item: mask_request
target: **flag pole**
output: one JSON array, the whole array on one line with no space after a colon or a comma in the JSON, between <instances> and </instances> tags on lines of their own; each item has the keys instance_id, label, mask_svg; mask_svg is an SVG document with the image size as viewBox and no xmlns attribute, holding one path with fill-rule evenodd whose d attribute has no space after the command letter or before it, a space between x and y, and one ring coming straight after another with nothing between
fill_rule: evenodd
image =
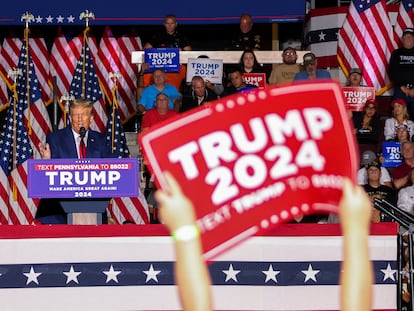
<instances>
[{"instance_id":1,"label":"flag pole","mask_svg":"<svg viewBox=\"0 0 414 311\"><path fill-rule=\"evenodd\" d=\"M64 127L68 126L67 121L68 121L69 105L70 101L74 101L75 99L75 97L71 94L64 94L66 95L62 95L60 99L61 102L65 102L63 113Z\"/></svg>"},{"instance_id":2,"label":"flag pole","mask_svg":"<svg viewBox=\"0 0 414 311\"><path fill-rule=\"evenodd\" d=\"M28 114L27 119L28 119L27 128L28 133L29 137L32 133L31 122L30 121L31 102L30 93L30 72L29 51L29 34L30 32L29 27L29 23L33 21L34 21L34 16L30 13L26 12L21 16L21 21L25 21L24 38L24 43L26 47L26 90Z\"/></svg>"},{"instance_id":3,"label":"flag pole","mask_svg":"<svg viewBox=\"0 0 414 311\"><path fill-rule=\"evenodd\" d=\"M82 70L82 82L81 80L82 86L82 98L85 98L86 94L86 79L85 75L86 69L85 71L86 63L86 44L88 39L87 38L87 34L89 30L89 20L91 19L95 19L94 13L89 11L90 10L86 10L80 14L80 20L85 19L85 28L83 36L83 40L82 59L83 63Z\"/></svg>"},{"instance_id":4,"label":"flag pole","mask_svg":"<svg viewBox=\"0 0 414 311\"><path fill-rule=\"evenodd\" d=\"M117 92L117 86L119 79L123 76L118 72L110 72L109 74L109 78L113 81L114 85L111 89L112 95L112 111L111 116L112 120L111 143L111 151L113 154L114 149L115 131L115 109L118 109Z\"/></svg>"},{"instance_id":5,"label":"flag pole","mask_svg":"<svg viewBox=\"0 0 414 311\"><path fill-rule=\"evenodd\" d=\"M23 75L23 74L20 68L13 68L8 71L8 75L7 76L12 78L13 82L14 82L12 86L14 104L13 105L13 139L12 160L13 170L16 169L17 165L17 149L16 151L17 143L17 110L18 96L16 88L17 88L17 81L18 77ZM13 195L13 200L17 202L17 187L15 183L13 182L11 186Z\"/></svg>"}]
</instances>

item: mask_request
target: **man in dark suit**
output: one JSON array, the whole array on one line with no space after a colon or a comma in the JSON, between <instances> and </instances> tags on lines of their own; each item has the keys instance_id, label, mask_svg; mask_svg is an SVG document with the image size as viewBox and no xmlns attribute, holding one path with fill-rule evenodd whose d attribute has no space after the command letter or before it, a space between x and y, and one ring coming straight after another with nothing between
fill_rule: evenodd
<instances>
[{"instance_id":1,"label":"man in dark suit","mask_svg":"<svg viewBox=\"0 0 414 311\"><path fill-rule=\"evenodd\" d=\"M61 158L107 158L112 157L111 153L111 149L104 135L89 128L94 118L93 103L87 100L81 99L77 99L70 102L69 109L69 117L71 126L65 128L49 134L46 138L46 144L39 143L40 154L42 159ZM51 199L49 200L41 200L35 218L39 218L52 215L56 215L57 223L66 219L66 215L60 205L60 200Z\"/></svg>"},{"instance_id":2,"label":"man in dark suit","mask_svg":"<svg viewBox=\"0 0 414 311\"><path fill-rule=\"evenodd\" d=\"M39 148L42 159L59 158L81 158L80 150L81 138L81 133L84 137L83 139L86 146L86 157L91 158L103 158L112 157L109 145L108 144L104 135L100 133L90 129L90 125L93 120L93 104L89 101L81 99L78 99L71 102L69 108L69 117L71 126L52 133L47 136L45 145L40 143Z\"/></svg>"},{"instance_id":3,"label":"man in dark suit","mask_svg":"<svg viewBox=\"0 0 414 311\"><path fill-rule=\"evenodd\" d=\"M193 76L191 84L191 93L187 95L183 96L182 104L180 112L183 112L202 105L215 100L219 97L213 91L206 88L206 84L204 80L201 76Z\"/></svg>"}]
</instances>

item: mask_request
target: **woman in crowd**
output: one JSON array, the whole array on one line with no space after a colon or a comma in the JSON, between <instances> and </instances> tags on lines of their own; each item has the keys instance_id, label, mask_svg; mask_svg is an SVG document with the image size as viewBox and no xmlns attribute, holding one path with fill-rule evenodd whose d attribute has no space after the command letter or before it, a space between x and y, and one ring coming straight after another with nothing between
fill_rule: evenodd
<instances>
[{"instance_id":1,"label":"woman in crowd","mask_svg":"<svg viewBox=\"0 0 414 311\"><path fill-rule=\"evenodd\" d=\"M407 127L410 136L410 140L414 132L414 122L410 120L407 108L407 104L405 100L401 99L396 99L391 102L392 109L393 107L392 117L386 119L384 129L384 137L386 141L391 141L396 140L399 126L404 125Z\"/></svg>"},{"instance_id":2,"label":"woman in crowd","mask_svg":"<svg viewBox=\"0 0 414 311\"><path fill-rule=\"evenodd\" d=\"M364 151L372 151L375 153L377 150L380 137L380 120L377 111L378 103L374 100L367 100L364 106L364 110L361 112L355 112L352 117L358 143L361 156Z\"/></svg>"},{"instance_id":3,"label":"woman in crowd","mask_svg":"<svg viewBox=\"0 0 414 311\"><path fill-rule=\"evenodd\" d=\"M268 81L268 74L262 65L258 63L256 56L253 50L245 50L241 55L239 62L239 68L241 69L242 73L265 73L266 75L266 84Z\"/></svg>"}]
</instances>

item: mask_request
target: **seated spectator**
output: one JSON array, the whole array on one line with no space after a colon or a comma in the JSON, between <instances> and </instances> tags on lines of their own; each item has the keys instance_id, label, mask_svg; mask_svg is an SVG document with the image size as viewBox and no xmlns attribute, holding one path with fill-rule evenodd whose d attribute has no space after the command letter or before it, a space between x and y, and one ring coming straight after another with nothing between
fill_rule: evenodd
<instances>
[{"instance_id":1,"label":"seated spectator","mask_svg":"<svg viewBox=\"0 0 414 311\"><path fill-rule=\"evenodd\" d=\"M408 126L404 124L397 126L397 132L395 140L397 142L403 143L403 142L411 140L410 139L410 134Z\"/></svg>"},{"instance_id":2,"label":"seated spectator","mask_svg":"<svg viewBox=\"0 0 414 311\"><path fill-rule=\"evenodd\" d=\"M359 147L361 155L365 150L370 150L374 152L377 152L378 145L380 137L380 121L379 116L376 114L378 105L376 101L372 100L367 100L364 106L364 110L361 112L356 112L352 114L352 118L354 127L356 131L356 136Z\"/></svg>"},{"instance_id":3,"label":"seated spectator","mask_svg":"<svg viewBox=\"0 0 414 311\"><path fill-rule=\"evenodd\" d=\"M224 85L223 84L225 74L223 70L223 74L221 83L213 83L205 78L204 82L207 90L209 90L219 96L223 93L224 89ZM191 96L192 91L191 82L187 82L185 78L182 82L180 89L183 96L183 97L190 96ZM206 55L201 55L196 58L210 58Z\"/></svg>"},{"instance_id":4,"label":"seated spectator","mask_svg":"<svg viewBox=\"0 0 414 311\"><path fill-rule=\"evenodd\" d=\"M407 106L406 102L402 99L395 99L390 103L393 109L392 113L392 117L385 120L384 131L384 139L387 141L392 141L396 140L398 127L399 125L403 125L407 126L410 135L410 139L414 132L414 122L410 120L409 114L408 113Z\"/></svg>"},{"instance_id":5,"label":"seated spectator","mask_svg":"<svg viewBox=\"0 0 414 311\"><path fill-rule=\"evenodd\" d=\"M206 88L206 84L204 80L201 76L194 76L191 83L192 93L188 96L183 96L182 104L180 112L183 112L199 106L204 104L215 100L219 97L212 91Z\"/></svg>"},{"instance_id":6,"label":"seated spectator","mask_svg":"<svg viewBox=\"0 0 414 311\"><path fill-rule=\"evenodd\" d=\"M169 118L178 114L176 111L169 108L169 103L170 101L166 93L158 93L156 96L155 107L150 109L146 111L143 117L142 122L141 130L143 132L154 125L158 123L166 120Z\"/></svg>"},{"instance_id":7,"label":"seated spectator","mask_svg":"<svg viewBox=\"0 0 414 311\"><path fill-rule=\"evenodd\" d=\"M409 181L407 186L399 190L398 196L397 207L413 215L414 215L414 169L411 169L408 174L408 179Z\"/></svg>"},{"instance_id":8,"label":"seated spectator","mask_svg":"<svg viewBox=\"0 0 414 311\"><path fill-rule=\"evenodd\" d=\"M346 86L354 86L356 87L363 86L362 83L362 73L361 69L357 68L352 68L349 73L349 75L347 81Z\"/></svg>"},{"instance_id":9,"label":"seated spectator","mask_svg":"<svg viewBox=\"0 0 414 311\"><path fill-rule=\"evenodd\" d=\"M301 69L299 64L297 64L297 54L295 49L291 47L288 47L283 50L282 59L283 63L279 64L273 64L272 69L269 80L270 85L274 84L278 84L292 82L295 76Z\"/></svg>"},{"instance_id":10,"label":"seated spectator","mask_svg":"<svg viewBox=\"0 0 414 311\"><path fill-rule=\"evenodd\" d=\"M180 106L181 96L176 87L170 84L166 83L166 79L164 70L160 69L155 69L152 75L154 83L145 88L144 89L138 102L138 110L141 112L155 107L155 102L157 94L162 93L167 94L169 101L169 109L173 109L179 111Z\"/></svg>"},{"instance_id":11,"label":"seated spectator","mask_svg":"<svg viewBox=\"0 0 414 311\"><path fill-rule=\"evenodd\" d=\"M227 96L232 94L239 93L251 90L257 88L257 86L249 84L246 84L242 74L241 70L237 69L230 73L229 76L231 84L231 85L225 89L222 96Z\"/></svg>"},{"instance_id":12,"label":"seated spectator","mask_svg":"<svg viewBox=\"0 0 414 311\"><path fill-rule=\"evenodd\" d=\"M367 176L367 168L369 163L376 161L381 164L380 160L373 151L366 151L362 153L360 164L361 168L358 170L357 175L357 182L359 185L363 185L367 184L368 181ZM381 170L380 184L385 185L389 187L392 187L392 182L390 174L386 168L382 166L381 166L380 170Z\"/></svg>"},{"instance_id":13,"label":"seated spectator","mask_svg":"<svg viewBox=\"0 0 414 311\"><path fill-rule=\"evenodd\" d=\"M156 95L155 108L148 109L143 116L142 120L141 133L145 132L149 128L178 114L175 110L169 109L169 101L168 96L164 93L159 93ZM146 199L149 207L150 217L151 223L158 223L157 211L157 203L154 198L153 193L156 189L153 177L150 172L147 166L144 158L143 172L144 170L144 176L146 176L146 190L145 188ZM139 136L137 136L137 141L139 145Z\"/></svg>"},{"instance_id":14,"label":"seated spectator","mask_svg":"<svg viewBox=\"0 0 414 311\"><path fill-rule=\"evenodd\" d=\"M241 69L242 73L265 73L266 75L266 82L268 81L268 77L266 72L262 65L259 64L257 60L256 56L253 51L254 50L247 49L246 51L245 49L241 55L239 62L239 68Z\"/></svg>"},{"instance_id":15,"label":"seated spectator","mask_svg":"<svg viewBox=\"0 0 414 311\"><path fill-rule=\"evenodd\" d=\"M381 166L379 162L373 161L367 165L367 183L363 186L370 199L373 205L374 199L383 199L391 204L395 205L395 195L393 189L380 183L381 173ZM382 213L378 210L373 207L371 222L391 221L386 215Z\"/></svg>"},{"instance_id":16,"label":"seated spectator","mask_svg":"<svg viewBox=\"0 0 414 311\"><path fill-rule=\"evenodd\" d=\"M399 189L407 186L409 179L408 180L408 174L413 166L414 168L414 145L411 141L407 141L401 144L401 155L404 161L400 165L394 168L392 172L392 177L394 188Z\"/></svg>"},{"instance_id":17,"label":"seated spectator","mask_svg":"<svg viewBox=\"0 0 414 311\"><path fill-rule=\"evenodd\" d=\"M331 79L331 77L330 73L326 70L317 68L317 60L315 54L311 53L306 53L303 57L303 63L304 71L302 71L296 74L294 78L294 81L306 80L325 79Z\"/></svg>"}]
</instances>

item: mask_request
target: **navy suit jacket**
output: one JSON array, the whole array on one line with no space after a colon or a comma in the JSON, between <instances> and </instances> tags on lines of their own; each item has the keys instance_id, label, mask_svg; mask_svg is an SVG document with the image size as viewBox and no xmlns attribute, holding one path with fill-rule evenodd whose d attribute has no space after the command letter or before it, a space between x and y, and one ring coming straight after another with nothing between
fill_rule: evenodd
<instances>
[{"instance_id":1,"label":"navy suit jacket","mask_svg":"<svg viewBox=\"0 0 414 311\"><path fill-rule=\"evenodd\" d=\"M77 148L74 136L71 127L67 127L65 128L51 133L47 136L46 141L49 144L51 152L51 158L78 158ZM104 135L98 132L88 129L87 152L87 158L104 158L113 157L111 153L109 144L107 143Z\"/></svg>"}]
</instances>

